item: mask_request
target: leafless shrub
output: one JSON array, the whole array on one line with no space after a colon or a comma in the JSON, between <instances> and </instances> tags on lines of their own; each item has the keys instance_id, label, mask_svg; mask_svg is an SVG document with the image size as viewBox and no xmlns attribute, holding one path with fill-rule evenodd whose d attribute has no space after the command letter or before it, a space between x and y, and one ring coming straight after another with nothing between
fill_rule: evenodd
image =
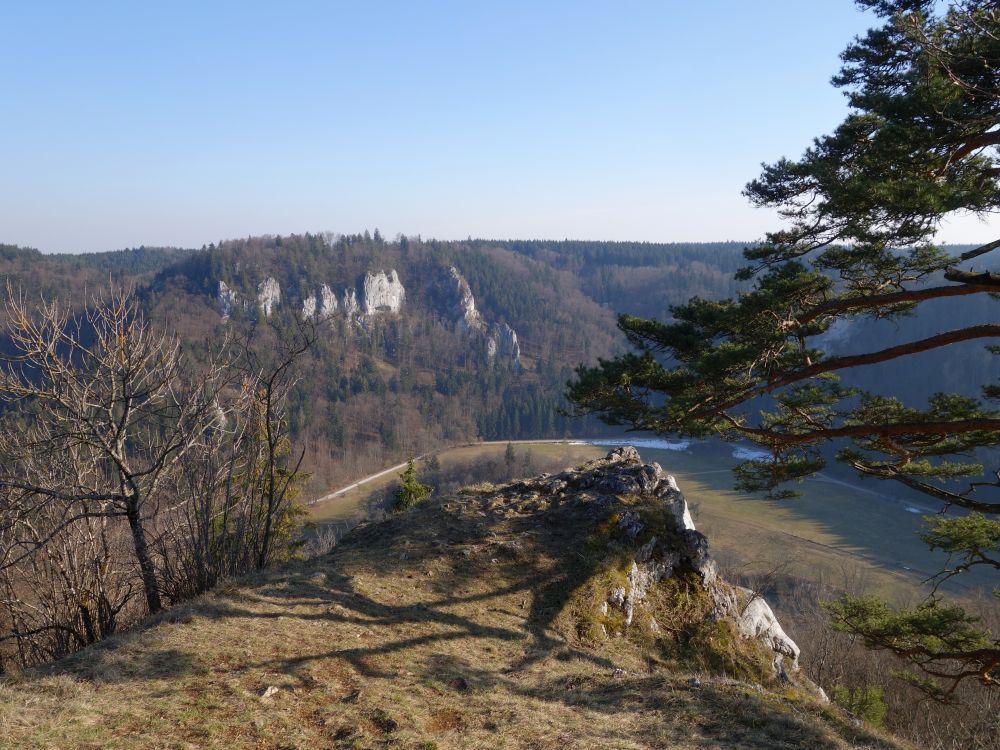
<instances>
[{"instance_id":1,"label":"leafless shrub","mask_svg":"<svg viewBox=\"0 0 1000 750\"><path fill-rule=\"evenodd\" d=\"M211 587L222 576L241 574L287 556L300 512L294 502L299 463L290 462L284 406L295 358L311 344L308 332L264 362L245 341L236 346L232 340L196 367L185 361L177 338L160 334L147 324L133 295L120 288L94 300L84 313L74 314L55 300L32 306L8 287L6 303L7 345L0 361L0 400L6 406L0 438L0 629L0 659L25 665L47 660L94 642L170 603Z\"/></svg>"}]
</instances>

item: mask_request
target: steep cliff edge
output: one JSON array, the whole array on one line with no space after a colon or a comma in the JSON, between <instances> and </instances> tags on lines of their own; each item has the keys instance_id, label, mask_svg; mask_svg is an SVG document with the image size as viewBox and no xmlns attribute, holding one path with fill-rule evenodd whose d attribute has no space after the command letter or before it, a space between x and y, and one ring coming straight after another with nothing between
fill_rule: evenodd
<instances>
[{"instance_id":1,"label":"steep cliff edge","mask_svg":"<svg viewBox=\"0 0 1000 750\"><path fill-rule=\"evenodd\" d=\"M169 612L141 631L115 638L47 668L0 681L0 747L191 747L610 748L791 748L904 747L898 742L854 725L846 714L827 704L793 661L798 651L773 619L745 616L758 608L716 575L705 537L695 530L677 484L657 466L642 464L627 447L581 467L500 486L474 486L457 495L430 499L410 511L359 527L328 555L233 586Z\"/></svg>"},{"instance_id":2,"label":"steep cliff edge","mask_svg":"<svg viewBox=\"0 0 1000 750\"><path fill-rule=\"evenodd\" d=\"M445 287L452 298L449 312L453 319L456 329L464 333L479 337L485 343L487 360L492 364L498 364L516 371L521 370L520 347L516 332L506 323L494 323L490 327L476 306L475 299L469 284L455 266L448 268L449 282Z\"/></svg>"}]
</instances>

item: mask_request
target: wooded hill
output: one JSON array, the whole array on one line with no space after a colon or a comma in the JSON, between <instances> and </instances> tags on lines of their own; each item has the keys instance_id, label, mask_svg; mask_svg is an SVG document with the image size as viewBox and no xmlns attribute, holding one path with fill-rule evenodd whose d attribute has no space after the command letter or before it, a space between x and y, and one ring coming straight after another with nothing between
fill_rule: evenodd
<instances>
[{"instance_id":1,"label":"wooded hill","mask_svg":"<svg viewBox=\"0 0 1000 750\"><path fill-rule=\"evenodd\" d=\"M153 324L177 332L193 352L206 351L230 332L256 326L258 336L282 338L305 317L318 324L318 343L300 364L300 379L293 393L289 419L296 444L307 453L304 466L312 475L310 493L436 447L471 440L563 436L607 429L595 421L570 421L559 415L565 384L575 367L620 352L626 344L614 326L618 313L666 319L671 305L695 296L718 298L737 294L734 271L742 265L743 242L679 244L470 240L450 242L401 237L389 242L377 232L354 235L309 234L222 241L198 249L142 248L86 255L48 255L24 248L0 245L0 274L29 295L66 298L77 307L107 284L134 285ZM860 320L832 335L830 345L846 351L918 336L923 322L917 317L896 328ZM992 356L976 344L967 344L961 369L948 370L951 351L928 353L925 372L945 370L958 390L982 382L995 368ZM399 310L364 310L365 276L395 271L403 291ZM490 346L504 325L515 331L519 357L515 366L510 351L490 355ZM920 370L898 378L904 396L915 400L927 396ZM935 317L980 318L983 312L950 302L934 311ZM464 316L462 288L451 268L466 282L476 311L471 326ZM279 290L268 315L261 305L261 289L271 279ZM345 293L357 294L359 310L345 312ZM235 303L228 312L219 289L229 290ZM324 286L338 309L323 308ZM306 316L303 307L311 297L316 308ZM873 377L897 377L893 372L878 372Z\"/></svg>"},{"instance_id":2,"label":"wooded hill","mask_svg":"<svg viewBox=\"0 0 1000 750\"><path fill-rule=\"evenodd\" d=\"M613 325L617 311L664 316L668 303L695 294L715 296L731 292L731 273L739 261L740 244L660 245L637 243L526 242L387 240L376 234L269 236L213 243L198 250L143 248L90 255L49 255L5 245L0 254L0 273L29 295L67 298L75 305L84 305L90 293L111 283L134 285L153 324L176 331L193 351L206 351L229 331L256 326L259 335L282 337L306 316L318 324L318 343L301 364L290 412L292 432L306 456L314 491L435 446L471 440L558 436L600 427L570 422L558 414L564 385L576 365L610 355L623 346ZM395 271L405 293L398 311L344 312L344 291L354 290L363 305L365 275ZM516 365L509 351L490 356L490 341L505 324L515 332L519 355ZM303 316L303 303L326 287L339 301L339 309ZM463 319L460 288L451 268L467 281L478 317L471 328ZM257 297L268 278L276 282L280 297L266 316ZM220 299L220 282L238 301L227 317Z\"/></svg>"}]
</instances>

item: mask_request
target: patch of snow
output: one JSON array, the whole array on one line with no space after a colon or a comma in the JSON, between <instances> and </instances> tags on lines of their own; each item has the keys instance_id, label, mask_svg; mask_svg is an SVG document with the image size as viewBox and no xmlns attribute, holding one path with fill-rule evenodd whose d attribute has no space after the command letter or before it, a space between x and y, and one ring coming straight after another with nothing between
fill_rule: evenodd
<instances>
[{"instance_id":1,"label":"patch of snow","mask_svg":"<svg viewBox=\"0 0 1000 750\"><path fill-rule=\"evenodd\" d=\"M732 457L741 460L748 460L765 461L771 459L771 454L763 451L757 450L742 446L736 446L733 450Z\"/></svg>"},{"instance_id":2,"label":"patch of snow","mask_svg":"<svg viewBox=\"0 0 1000 750\"><path fill-rule=\"evenodd\" d=\"M586 441L593 445L611 447L631 445L640 448L646 448L675 451L686 451L690 446L690 441L686 440L676 441L661 439L642 438L638 439L604 439L603 438Z\"/></svg>"}]
</instances>

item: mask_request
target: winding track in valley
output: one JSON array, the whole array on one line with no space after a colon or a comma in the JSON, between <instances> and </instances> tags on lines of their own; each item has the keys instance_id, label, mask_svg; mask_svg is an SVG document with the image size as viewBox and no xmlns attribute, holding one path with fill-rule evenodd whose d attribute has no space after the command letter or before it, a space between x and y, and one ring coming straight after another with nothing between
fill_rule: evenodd
<instances>
[{"instance_id":1,"label":"winding track in valley","mask_svg":"<svg viewBox=\"0 0 1000 750\"><path fill-rule=\"evenodd\" d=\"M530 439L528 440L508 440L471 442L439 449L416 456L412 460L422 460L436 453L457 448L512 444L517 445L550 444L582 444L588 441L572 439ZM403 470L407 466L408 460L380 471L358 480L351 484L324 495L307 503L311 505L316 505L336 498L367 483L391 473Z\"/></svg>"}]
</instances>

